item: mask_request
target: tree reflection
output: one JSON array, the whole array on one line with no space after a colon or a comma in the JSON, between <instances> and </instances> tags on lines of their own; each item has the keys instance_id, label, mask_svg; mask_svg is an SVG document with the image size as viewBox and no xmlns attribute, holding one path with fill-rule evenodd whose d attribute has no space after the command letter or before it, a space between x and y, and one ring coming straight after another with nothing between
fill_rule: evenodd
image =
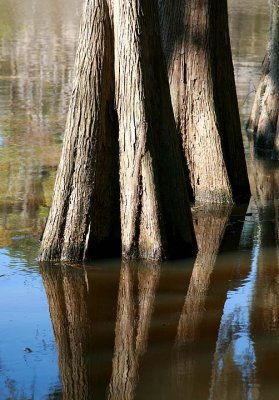
<instances>
[{"instance_id":1,"label":"tree reflection","mask_svg":"<svg viewBox=\"0 0 279 400\"><path fill-rule=\"evenodd\" d=\"M213 270L221 241L223 237L224 231L233 207L227 206L214 205L195 211L193 216L196 236L197 238L199 251L195 262L191 278L180 319L178 327L176 342L179 345L195 340L197 335L197 330L199 329L200 321L204 312L204 307L208 289L210 282L210 277Z\"/></svg>"},{"instance_id":2,"label":"tree reflection","mask_svg":"<svg viewBox=\"0 0 279 400\"><path fill-rule=\"evenodd\" d=\"M252 233L251 242L253 237L253 247L251 255L251 267L248 275L243 279L240 274L242 268L246 268L245 252L240 256L235 270L239 270L239 282L236 288L231 288L228 292L219 329L212 369L212 374L210 394L210 399L219 399L221 395L223 399L238 398L257 399L257 392L255 371L256 367L256 358L254 346L251 336L251 305L253 297L257 275L258 261L260 245L260 240L255 222L248 217L245 220L242 235L240 241L240 250L244 251L247 245L248 235ZM250 215L253 205L252 200L247 214ZM252 224L256 231L251 230L250 225Z\"/></svg>"},{"instance_id":3,"label":"tree reflection","mask_svg":"<svg viewBox=\"0 0 279 400\"><path fill-rule=\"evenodd\" d=\"M0 84L1 88L0 143L1 152L0 167L1 172L0 191L0 228L3 245L7 246L14 231L26 231L38 237L43 228L50 201L55 172L58 162L60 150L59 144L64 127L69 95L69 86L75 49L79 17L80 0L61 0L58 4L52 0L27 0L23 1L8 0L1 3L0 18L0 51L1 65Z\"/></svg>"},{"instance_id":4,"label":"tree reflection","mask_svg":"<svg viewBox=\"0 0 279 400\"><path fill-rule=\"evenodd\" d=\"M93 396L104 399L111 373L111 361L113 353L114 323L116 317L114 303L117 293L119 269L112 266L108 268L108 272L94 268L87 271L79 267L41 265L41 272L48 299L50 314L59 355L59 365L61 378L63 386L63 400L89 400Z\"/></svg>"},{"instance_id":5,"label":"tree reflection","mask_svg":"<svg viewBox=\"0 0 279 400\"><path fill-rule=\"evenodd\" d=\"M140 359L146 350L148 339L148 334L154 303L156 288L158 283L160 272L159 266L145 263L135 264L129 264L123 263L121 270L120 277L117 318L115 333L115 347L113 361L113 367L108 396L109 400L128 400L134 398L136 385L137 385ZM137 266L138 292L138 299L135 295L136 268Z\"/></svg>"},{"instance_id":6,"label":"tree reflection","mask_svg":"<svg viewBox=\"0 0 279 400\"><path fill-rule=\"evenodd\" d=\"M279 273L278 262L279 258L278 241L279 222L278 217L279 181L279 176L278 163L255 157L253 160L254 172L258 190L255 195L259 216L260 237L262 245L259 256L257 280L255 288L255 292L251 317L251 328L252 334L255 338L255 352L257 360L257 378L259 394L260 398L276 398L277 394L272 386L269 382L277 382L279 378L277 362L279 356L278 347L279 323Z\"/></svg>"},{"instance_id":7,"label":"tree reflection","mask_svg":"<svg viewBox=\"0 0 279 400\"><path fill-rule=\"evenodd\" d=\"M66 266L59 266L41 265L41 271L48 299L50 312L59 356L60 373L63 386L63 400L89 400L93 397L126 400L133 398L138 380L140 359L146 351L148 339L148 334L160 272L160 266L140 263L127 264L123 263L120 273L120 278L111 270L102 273L95 269L86 271L82 269ZM117 285L119 281L117 314L114 306L117 293ZM116 319L115 332L111 329ZM114 334L115 339L113 351Z\"/></svg>"},{"instance_id":8,"label":"tree reflection","mask_svg":"<svg viewBox=\"0 0 279 400\"><path fill-rule=\"evenodd\" d=\"M197 396L200 398L204 398L208 392L209 387L208 383L210 376L210 370L211 356L214 350L204 351L202 367L198 359L198 354L208 346L213 347L208 343L204 344L203 335L202 331L206 331L207 340L217 332L221 315L213 318L208 327L204 319L206 311L206 301L213 271L219 249L232 209L230 206L218 206L214 205L194 211L195 230L197 238L199 250L193 269L187 293L179 321L176 339L176 346L177 368L175 372L181 398L187 393L188 398L193 398ZM199 383L197 388L196 377ZM221 296L221 303L224 296Z\"/></svg>"}]
</instances>

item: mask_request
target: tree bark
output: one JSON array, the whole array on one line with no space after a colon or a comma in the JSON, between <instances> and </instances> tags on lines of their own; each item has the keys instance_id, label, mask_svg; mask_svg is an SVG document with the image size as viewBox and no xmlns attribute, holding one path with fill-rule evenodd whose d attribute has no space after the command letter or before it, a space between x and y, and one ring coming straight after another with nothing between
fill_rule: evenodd
<instances>
[{"instance_id":1,"label":"tree bark","mask_svg":"<svg viewBox=\"0 0 279 400\"><path fill-rule=\"evenodd\" d=\"M117 138L112 121L114 88L113 71L113 57L112 36L108 6L105 0L85 0L79 40L74 70L74 80L61 157L55 184L52 204L43 236L39 259L41 261L55 260L80 261L92 256L98 256L106 246L106 256L117 251L119 242L117 238L120 224L118 207L119 201L118 181Z\"/></svg>"},{"instance_id":2,"label":"tree bark","mask_svg":"<svg viewBox=\"0 0 279 400\"><path fill-rule=\"evenodd\" d=\"M275 159L279 159L279 124L278 120L279 102L279 0L270 0L270 24L269 41L266 55L263 64L263 71L256 94L251 114L248 122L247 123L247 130L254 134L254 143L259 152L268 151L271 153L271 158Z\"/></svg>"},{"instance_id":3,"label":"tree bark","mask_svg":"<svg viewBox=\"0 0 279 400\"><path fill-rule=\"evenodd\" d=\"M167 60L171 94L177 128L179 132L184 151L184 157L189 169L191 185L196 203L228 203L246 201L250 195L249 185L242 140L233 69L228 25L227 0L159 0L161 29L164 50Z\"/></svg>"},{"instance_id":4,"label":"tree bark","mask_svg":"<svg viewBox=\"0 0 279 400\"><path fill-rule=\"evenodd\" d=\"M158 260L169 257L186 255L195 251L195 240L185 182L182 158L175 126L163 53L161 48L157 0L114 0L116 99L119 123L121 213L122 251L124 258L138 258Z\"/></svg>"}]
</instances>

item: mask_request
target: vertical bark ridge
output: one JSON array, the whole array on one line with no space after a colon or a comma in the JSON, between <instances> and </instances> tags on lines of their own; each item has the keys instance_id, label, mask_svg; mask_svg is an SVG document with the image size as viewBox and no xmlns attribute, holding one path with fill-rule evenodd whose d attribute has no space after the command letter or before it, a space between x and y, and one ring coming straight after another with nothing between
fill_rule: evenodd
<instances>
[{"instance_id":1,"label":"vertical bark ridge","mask_svg":"<svg viewBox=\"0 0 279 400\"><path fill-rule=\"evenodd\" d=\"M172 111L165 64L160 42L158 11L156 1L138 0L129 1L117 0L114 4L115 60L116 88L116 103L119 121L121 214L122 244L123 256L127 258L140 258L160 260L165 257L190 253L195 249L195 242L185 182L182 159L179 152L179 145Z\"/></svg>"},{"instance_id":2,"label":"vertical bark ridge","mask_svg":"<svg viewBox=\"0 0 279 400\"><path fill-rule=\"evenodd\" d=\"M244 155L231 57L227 16L226 0L192 0L188 1L182 0L159 0L162 38L165 54L167 59L172 101L178 131L181 137L186 162L189 168L191 184L196 202L205 203L231 203L235 200L239 200L240 195L246 199L250 195L248 178Z\"/></svg>"},{"instance_id":3,"label":"vertical bark ridge","mask_svg":"<svg viewBox=\"0 0 279 400\"><path fill-rule=\"evenodd\" d=\"M91 255L95 242L99 245L111 238L117 230L117 219L113 220L112 216L119 214L112 209L112 204L117 204L116 175L117 177L116 144L117 140L113 136L113 125L111 121L111 111L113 103L114 88L113 73L112 36L108 6L105 0L85 0L79 40L74 69L74 80L63 144L62 153L56 179L52 204L44 232L39 259L43 261L54 260L78 261Z\"/></svg>"}]
</instances>

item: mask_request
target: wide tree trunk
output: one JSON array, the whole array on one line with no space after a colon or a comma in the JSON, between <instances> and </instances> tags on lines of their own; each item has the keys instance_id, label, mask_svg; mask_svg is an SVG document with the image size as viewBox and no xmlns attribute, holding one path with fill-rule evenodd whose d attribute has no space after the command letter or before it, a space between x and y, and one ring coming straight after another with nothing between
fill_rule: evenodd
<instances>
[{"instance_id":1,"label":"wide tree trunk","mask_svg":"<svg viewBox=\"0 0 279 400\"><path fill-rule=\"evenodd\" d=\"M189 168L191 185L196 202L223 203L228 203L247 200L250 195L249 185L241 133L231 53L228 25L227 0L159 0L161 31L164 49L167 60L172 101L177 126L183 146L185 159Z\"/></svg>"},{"instance_id":2,"label":"wide tree trunk","mask_svg":"<svg viewBox=\"0 0 279 400\"><path fill-rule=\"evenodd\" d=\"M177 257L196 253L196 244L185 180L182 154L176 132L163 53L160 43L160 33L157 1L135 0L129 1L85 0L85 4L75 68L75 78L60 164L55 185L53 201L42 241L40 261L53 260L78 261L97 255L108 256L117 252L121 217L122 253L125 258L140 258L160 260L166 257ZM119 128L120 154L120 197L117 181L118 165L116 132ZM114 19L115 43L115 81L114 76L111 24ZM119 124L113 123L113 103L115 99ZM116 85L114 99L114 81Z\"/></svg>"},{"instance_id":3,"label":"wide tree trunk","mask_svg":"<svg viewBox=\"0 0 279 400\"><path fill-rule=\"evenodd\" d=\"M122 248L124 258L141 258L159 260L167 256L182 256L195 251L195 240L185 182L182 157L176 132L163 53L161 46L157 0L114 0L115 58L116 88L116 100L119 122L120 172Z\"/></svg>"},{"instance_id":4,"label":"wide tree trunk","mask_svg":"<svg viewBox=\"0 0 279 400\"><path fill-rule=\"evenodd\" d=\"M268 48L263 64L263 71L256 94L251 114L247 126L248 131L254 132L254 143L256 148L260 151L270 151L272 159L279 159L279 125L278 121L279 101L279 0L270 0L270 28Z\"/></svg>"},{"instance_id":5,"label":"wide tree trunk","mask_svg":"<svg viewBox=\"0 0 279 400\"><path fill-rule=\"evenodd\" d=\"M44 232L39 259L43 261L52 260L80 261L103 252L106 246L106 254L117 251L118 235L120 235L118 178L117 133L114 128L112 120L114 93L112 36L108 6L106 0L85 0L79 41L74 70L74 80L60 163L56 179L52 204Z\"/></svg>"}]
</instances>

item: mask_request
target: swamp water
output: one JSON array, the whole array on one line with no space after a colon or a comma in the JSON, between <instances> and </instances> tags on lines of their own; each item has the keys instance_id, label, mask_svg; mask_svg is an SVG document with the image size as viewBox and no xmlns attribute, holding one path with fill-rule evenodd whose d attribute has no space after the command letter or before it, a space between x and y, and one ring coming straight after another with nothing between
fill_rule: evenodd
<instances>
[{"instance_id":1,"label":"swamp water","mask_svg":"<svg viewBox=\"0 0 279 400\"><path fill-rule=\"evenodd\" d=\"M193 210L201 250L196 259L156 265L126 264L119 261L102 261L81 267L52 266L40 268L35 261L40 237L50 202L67 109L81 1L77 0L0 0L0 400L59 399L69 400L110 399L126 400L133 399L223 399L279 399L279 263L278 240L279 218L279 165L254 157L252 145L243 133L253 196L248 208L234 209L219 207ZM267 2L263 0L230 0L230 25L241 119L244 124L250 111L266 45L268 18Z\"/></svg>"}]
</instances>

